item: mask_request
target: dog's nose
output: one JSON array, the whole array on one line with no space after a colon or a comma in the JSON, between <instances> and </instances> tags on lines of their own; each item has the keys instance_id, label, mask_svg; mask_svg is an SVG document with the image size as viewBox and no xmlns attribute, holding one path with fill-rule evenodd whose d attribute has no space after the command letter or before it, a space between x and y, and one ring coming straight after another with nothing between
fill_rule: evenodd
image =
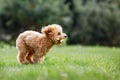
<instances>
[{"instance_id":1,"label":"dog's nose","mask_svg":"<svg viewBox=\"0 0 120 80\"><path fill-rule=\"evenodd\" d=\"M68 37L65 33L64 37L67 38Z\"/></svg>"}]
</instances>

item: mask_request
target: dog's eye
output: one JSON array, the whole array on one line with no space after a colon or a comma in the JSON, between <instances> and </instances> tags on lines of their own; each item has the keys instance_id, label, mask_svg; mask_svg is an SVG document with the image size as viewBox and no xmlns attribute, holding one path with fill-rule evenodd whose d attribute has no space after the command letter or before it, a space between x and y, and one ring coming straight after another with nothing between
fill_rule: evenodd
<instances>
[{"instance_id":1,"label":"dog's eye","mask_svg":"<svg viewBox=\"0 0 120 80\"><path fill-rule=\"evenodd\" d=\"M58 31L58 35L61 35L60 31L59 33Z\"/></svg>"}]
</instances>

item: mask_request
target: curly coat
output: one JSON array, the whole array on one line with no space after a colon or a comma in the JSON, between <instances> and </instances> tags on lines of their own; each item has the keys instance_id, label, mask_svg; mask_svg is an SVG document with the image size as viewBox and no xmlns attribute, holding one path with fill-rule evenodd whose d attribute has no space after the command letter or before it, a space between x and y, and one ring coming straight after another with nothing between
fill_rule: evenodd
<instances>
[{"instance_id":1,"label":"curly coat","mask_svg":"<svg viewBox=\"0 0 120 80\"><path fill-rule=\"evenodd\" d=\"M43 27L41 31L43 33L41 33L34 31L26 31L20 34L17 39L16 42L16 46L18 50L18 53L17 58L19 62L20 63L25 64L32 63L36 63L43 62L44 61L44 57L47 53L54 45L58 45L62 44L62 43L67 36L66 34L62 32L62 28L61 26L56 24L51 24L53 25L49 25L45 27Z\"/></svg>"}]
</instances>

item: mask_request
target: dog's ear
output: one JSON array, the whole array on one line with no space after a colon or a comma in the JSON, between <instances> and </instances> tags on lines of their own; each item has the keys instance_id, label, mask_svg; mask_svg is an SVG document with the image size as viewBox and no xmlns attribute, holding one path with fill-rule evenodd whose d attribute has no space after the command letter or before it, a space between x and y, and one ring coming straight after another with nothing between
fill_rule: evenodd
<instances>
[{"instance_id":1,"label":"dog's ear","mask_svg":"<svg viewBox=\"0 0 120 80\"><path fill-rule=\"evenodd\" d=\"M41 32L46 35L50 35L52 30L51 29L50 27L46 27L42 28Z\"/></svg>"}]
</instances>

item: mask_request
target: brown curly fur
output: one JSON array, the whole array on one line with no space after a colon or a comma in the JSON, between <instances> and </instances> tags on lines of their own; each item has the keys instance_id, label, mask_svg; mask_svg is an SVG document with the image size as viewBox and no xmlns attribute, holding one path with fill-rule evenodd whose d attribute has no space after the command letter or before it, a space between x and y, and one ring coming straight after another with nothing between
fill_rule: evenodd
<instances>
[{"instance_id":1,"label":"brown curly fur","mask_svg":"<svg viewBox=\"0 0 120 80\"><path fill-rule=\"evenodd\" d=\"M60 45L67 36L67 35L62 32L62 28L61 26L56 24L51 24L53 25L49 25L43 28L42 28L41 32L43 33L41 33L34 31L26 31L20 34L17 39L16 42L16 46L18 50L18 53L17 58L19 62L23 64L34 63L42 62L44 61L44 57L50 49L51 48L56 44L56 45Z\"/></svg>"}]
</instances>

